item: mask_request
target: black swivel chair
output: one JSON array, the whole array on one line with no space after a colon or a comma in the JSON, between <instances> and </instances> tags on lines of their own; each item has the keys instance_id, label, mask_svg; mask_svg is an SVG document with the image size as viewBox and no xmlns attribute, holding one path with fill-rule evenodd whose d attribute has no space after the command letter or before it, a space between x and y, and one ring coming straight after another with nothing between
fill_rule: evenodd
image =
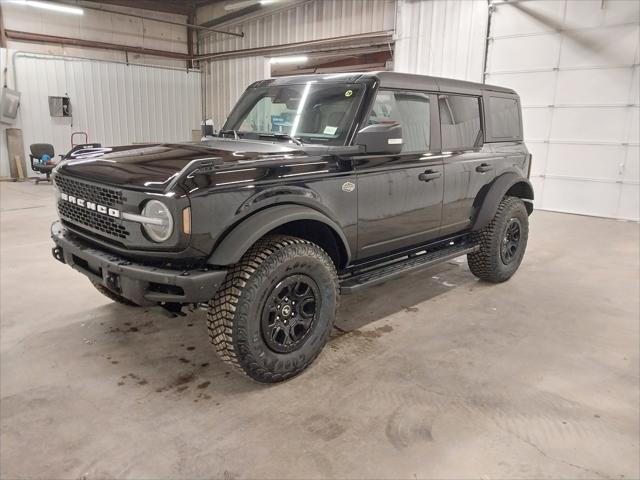
<instances>
[{"instance_id":1,"label":"black swivel chair","mask_svg":"<svg viewBox=\"0 0 640 480\"><path fill-rule=\"evenodd\" d=\"M42 158L46 155L52 160L55 156L53 145L44 143L30 144L31 155L29 155L31 160L31 167L33 171L46 175L46 178L36 178L36 185L41 181L50 181L50 176L53 169L55 168L56 164L51 164L47 162L42 162ZM58 155L62 158L64 156Z\"/></svg>"}]
</instances>

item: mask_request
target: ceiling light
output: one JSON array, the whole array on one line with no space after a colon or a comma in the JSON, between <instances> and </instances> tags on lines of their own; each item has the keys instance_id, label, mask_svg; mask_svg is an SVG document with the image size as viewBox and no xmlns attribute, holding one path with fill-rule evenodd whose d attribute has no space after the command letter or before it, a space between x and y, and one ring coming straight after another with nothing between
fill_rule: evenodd
<instances>
[{"instance_id":1,"label":"ceiling light","mask_svg":"<svg viewBox=\"0 0 640 480\"><path fill-rule=\"evenodd\" d=\"M36 0L15 0L10 3L15 3L27 6L63 13L78 15L83 15L84 13L83 9L76 7L68 5L57 3L40 1Z\"/></svg>"},{"instance_id":2,"label":"ceiling light","mask_svg":"<svg viewBox=\"0 0 640 480\"><path fill-rule=\"evenodd\" d=\"M308 57L303 55L301 56L294 56L274 57L270 58L270 64L276 64L299 63L304 63L308 61Z\"/></svg>"}]
</instances>

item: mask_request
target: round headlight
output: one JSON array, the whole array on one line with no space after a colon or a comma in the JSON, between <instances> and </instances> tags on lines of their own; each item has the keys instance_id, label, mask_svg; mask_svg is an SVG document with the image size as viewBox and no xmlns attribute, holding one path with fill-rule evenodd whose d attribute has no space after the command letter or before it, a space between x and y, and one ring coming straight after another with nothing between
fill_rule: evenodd
<instances>
[{"instance_id":1,"label":"round headlight","mask_svg":"<svg viewBox=\"0 0 640 480\"><path fill-rule=\"evenodd\" d=\"M173 231L173 219L171 214L167 207L161 202L157 200L150 200L145 206L142 212L143 217L148 217L148 221L143 223L143 227L147 235L155 242L163 242L170 238Z\"/></svg>"}]
</instances>

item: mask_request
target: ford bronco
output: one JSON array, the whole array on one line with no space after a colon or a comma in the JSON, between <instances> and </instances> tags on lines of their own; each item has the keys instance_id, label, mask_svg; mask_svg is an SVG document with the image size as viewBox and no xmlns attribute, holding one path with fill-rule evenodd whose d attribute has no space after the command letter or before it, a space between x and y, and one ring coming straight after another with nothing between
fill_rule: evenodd
<instances>
[{"instance_id":1,"label":"ford bronco","mask_svg":"<svg viewBox=\"0 0 640 480\"><path fill-rule=\"evenodd\" d=\"M528 216L533 210L533 190L528 178L532 158L523 142L520 101L514 90L455 80L391 72L298 76L258 81L247 88L215 138L193 143L168 143L84 149L73 152L54 172L59 220L52 225L53 257L86 275L97 289L112 300L131 306L160 305L176 314L187 308L206 308L209 338L222 359L259 382L278 382L299 374L315 360L328 340L340 295L466 254L471 272L484 281L501 282L511 278L521 263L528 239Z\"/></svg>"}]
</instances>

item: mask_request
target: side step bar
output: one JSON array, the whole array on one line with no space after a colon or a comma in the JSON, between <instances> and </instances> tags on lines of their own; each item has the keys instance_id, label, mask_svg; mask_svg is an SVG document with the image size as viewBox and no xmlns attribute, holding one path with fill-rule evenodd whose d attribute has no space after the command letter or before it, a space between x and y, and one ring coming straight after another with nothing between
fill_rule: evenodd
<instances>
[{"instance_id":1,"label":"side step bar","mask_svg":"<svg viewBox=\"0 0 640 480\"><path fill-rule=\"evenodd\" d=\"M341 280L341 294L349 294L361 288L367 287L384 282L395 277L408 272L427 268L435 265L475 251L479 248L477 245L470 245L456 245L420 255L415 254L404 259L381 267L372 268L360 273L356 273Z\"/></svg>"}]
</instances>

